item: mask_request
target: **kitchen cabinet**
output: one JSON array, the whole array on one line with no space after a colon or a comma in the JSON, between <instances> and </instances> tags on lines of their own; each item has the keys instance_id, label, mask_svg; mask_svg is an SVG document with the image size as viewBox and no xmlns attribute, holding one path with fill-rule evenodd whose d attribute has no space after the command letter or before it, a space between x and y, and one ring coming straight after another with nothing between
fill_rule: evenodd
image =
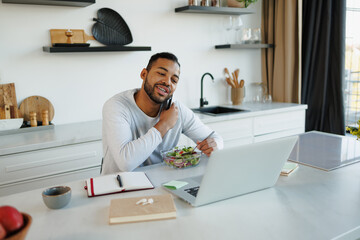
<instances>
[{"instance_id":1,"label":"kitchen cabinet","mask_svg":"<svg viewBox=\"0 0 360 240\"><path fill-rule=\"evenodd\" d=\"M95 0L2 0L2 3L6 3L25 4L46 5L66 6L79 7L85 7L95 3Z\"/></svg>"},{"instance_id":2,"label":"kitchen cabinet","mask_svg":"<svg viewBox=\"0 0 360 240\"><path fill-rule=\"evenodd\" d=\"M225 148L247 144L269 140L304 133L305 129L305 112L308 106L288 103L268 103L264 104L258 103L247 103L240 105L242 107L230 106L225 106L228 107L241 108L250 110L251 111L227 115L214 117L201 114L196 114L204 123L223 137ZM180 140L182 145L193 145L192 140L183 135Z\"/></svg>"},{"instance_id":3,"label":"kitchen cabinet","mask_svg":"<svg viewBox=\"0 0 360 240\"><path fill-rule=\"evenodd\" d=\"M62 125L56 126L52 129L4 136L0 136L0 196L48 186L61 184L69 181L78 180L100 175L100 171L102 156L101 121L93 121L93 122ZM1 141L6 138L7 142Z\"/></svg>"}]
</instances>

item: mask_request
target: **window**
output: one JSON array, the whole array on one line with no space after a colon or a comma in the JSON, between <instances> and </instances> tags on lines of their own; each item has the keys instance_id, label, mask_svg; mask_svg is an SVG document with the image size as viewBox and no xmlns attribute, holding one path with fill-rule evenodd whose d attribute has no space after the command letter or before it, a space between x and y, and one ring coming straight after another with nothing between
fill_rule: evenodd
<instances>
[{"instance_id":1,"label":"window","mask_svg":"<svg viewBox=\"0 0 360 240\"><path fill-rule=\"evenodd\" d=\"M360 20L360 0L347 0L346 5L347 5L346 14L346 36L345 69L344 94L345 122L346 126L350 126L354 127L357 126L357 122L360 118L360 32L358 27Z\"/></svg>"}]
</instances>

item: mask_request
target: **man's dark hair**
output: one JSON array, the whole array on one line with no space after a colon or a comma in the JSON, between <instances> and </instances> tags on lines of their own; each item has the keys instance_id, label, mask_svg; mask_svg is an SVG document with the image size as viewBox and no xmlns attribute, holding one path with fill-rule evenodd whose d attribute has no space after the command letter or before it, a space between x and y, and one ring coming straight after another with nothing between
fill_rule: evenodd
<instances>
[{"instance_id":1,"label":"man's dark hair","mask_svg":"<svg viewBox=\"0 0 360 240\"><path fill-rule=\"evenodd\" d=\"M151 71L150 70L154 62L160 58L164 58L172 61L178 64L180 68L180 63L179 63L177 58L174 54L167 52L162 52L160 53L154 54L150 59L146 68L147 71Z\"/></svg>"}]
</instances>

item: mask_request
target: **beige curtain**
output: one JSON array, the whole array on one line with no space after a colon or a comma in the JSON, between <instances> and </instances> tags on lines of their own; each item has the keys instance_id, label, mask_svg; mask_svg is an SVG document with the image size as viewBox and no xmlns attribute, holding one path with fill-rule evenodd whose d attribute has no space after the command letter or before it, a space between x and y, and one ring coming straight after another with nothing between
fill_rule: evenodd
<instances>
[{"instance_id":1,"label":"beige curtain","mask_svg":"<svg viewBox=\"0 0 360 240\"><path fill-rule=\"evenodd\" d=\"M262 34L262 38L265 43L274 44L274 48L269 48L262 50L262 83L266 86L274 101L279 102L287 102L300 103L300 96L299 91L300 87L299 74L299 57L298 8L298 0L263 0L262 7L262 18L261 22Z\"/></svg>"}]
</instances>

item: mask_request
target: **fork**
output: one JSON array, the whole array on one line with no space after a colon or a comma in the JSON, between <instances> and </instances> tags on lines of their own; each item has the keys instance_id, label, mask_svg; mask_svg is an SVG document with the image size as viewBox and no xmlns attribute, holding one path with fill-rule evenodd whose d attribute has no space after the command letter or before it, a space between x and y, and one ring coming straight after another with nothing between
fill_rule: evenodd
<instances>
[{"instance_id":1,"label":"fork","mask_svg":"<svg viewBox=\"0 0 360 240\"><path fill-rule=\"evenodd\" d=\"M187 152L182 154L184 157L184 155L188 155L193 154L193 153L198 146L199 146L202 141L200 143L196 145L196 146L191 152ZM216 131L212 131L203 141L204 141L214 134L215 132Z\"/></svg>"}]
</instances>

